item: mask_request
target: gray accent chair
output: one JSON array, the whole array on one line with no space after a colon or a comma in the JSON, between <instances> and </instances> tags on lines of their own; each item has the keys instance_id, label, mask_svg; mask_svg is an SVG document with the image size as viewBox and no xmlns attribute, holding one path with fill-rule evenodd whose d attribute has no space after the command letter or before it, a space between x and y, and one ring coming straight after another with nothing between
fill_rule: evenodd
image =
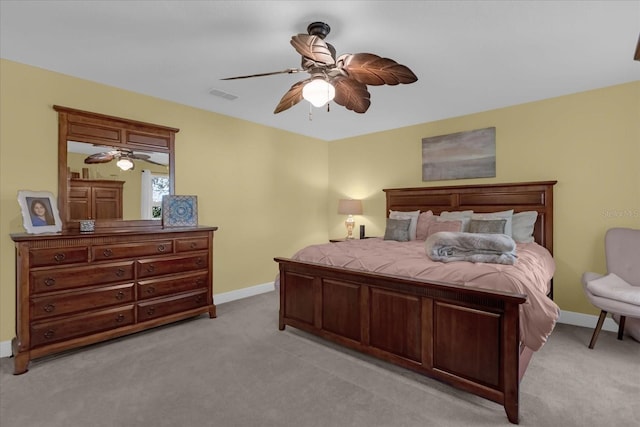
<instances>
[{"instance_id":1,"label":"gray accent chair","mask_svg":"<svg viewBox=\"0 0 640 427\"><path fill-rule=\"evenodd\" d=\"M612 228L605 233L605 248L607 275L602 275L591 272L584 273L582 277L583 288L590 302L601 310L599 318L589 345L589 349L593 349L605 319L608 313L619 316L618 340L622 340L627 316L635 330L640 324L640 230L628 228ZM637 340L639 338L632 334Z\"/></svg>"}]
</instances>

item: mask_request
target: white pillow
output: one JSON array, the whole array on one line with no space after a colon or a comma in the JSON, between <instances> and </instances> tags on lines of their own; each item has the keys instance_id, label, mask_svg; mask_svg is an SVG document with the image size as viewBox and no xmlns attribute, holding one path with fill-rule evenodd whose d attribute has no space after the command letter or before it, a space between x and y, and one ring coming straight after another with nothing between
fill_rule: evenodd
<instances>
[{"instance_id":1,"label":"white pillow","mask_svg":"<svg viewBox=\"0 0 640 427\"><path fill-rule=\"evenodd\" d=\"M538 211L527 211L523 212L515 213L512 218L512 238L519 243L530 243L534 242L533 233L538 214Z\"/></svg>"},{"instance_id":2,"label":"white pillow","mask_svg":"<svg viewBox=\"0 0 640 427\"><path fill-rule=\"evenodd\" d=\"M437 218L437 221L449 221L453 220L462 222L462 231L467 232L469 228L469 224L473 214L473 210L467 210L463 211L445 211L441 212Z\"/></svg>"},{"instance_id":3,"label":"white pillow","mask_svg":"<svg viewBox=\"0 0 640 427\"><path fill-rule=\"evenodd\" d=\"M414 211L396 211L390 210L389 218L394 219L410 219L411 221L409 229L409 240L416 240L417 221L420 214L420 210Z\"/></svg>"},{"instance_id":4,"label":"white pillow","mask_svg":"<svg viewBox=\"0 0 640 427\"><path fill-rule=\"evenodd\" d=\"M512 225L513 209L511 210L503 211L499 212L487 213L476 213L472 214L472 219L478 219L482 220L493 219L506 219L504 234L505 234L511 237L512 235Z\"/></svg>"}]
</instances>

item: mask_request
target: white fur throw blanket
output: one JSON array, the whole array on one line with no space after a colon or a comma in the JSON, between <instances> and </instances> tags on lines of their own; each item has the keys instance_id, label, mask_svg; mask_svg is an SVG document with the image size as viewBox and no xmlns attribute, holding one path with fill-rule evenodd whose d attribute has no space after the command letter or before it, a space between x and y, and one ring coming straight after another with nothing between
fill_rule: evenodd
<instances>
[{"instance_id":1,"label":"white fur throw blanket","mask_svg":"<svg viewBox=\"0 0 640 427\"><path fill-rule=\"evenodd\" d=\"M434 261L448 262L457 261L467 261L477 263L489 263L513 265L516 261L516 243L510 236L503 234L493 234L458 232L436 232L428 237L425 242L425 247L427 255Z\"/></svg>"}]
</instances>

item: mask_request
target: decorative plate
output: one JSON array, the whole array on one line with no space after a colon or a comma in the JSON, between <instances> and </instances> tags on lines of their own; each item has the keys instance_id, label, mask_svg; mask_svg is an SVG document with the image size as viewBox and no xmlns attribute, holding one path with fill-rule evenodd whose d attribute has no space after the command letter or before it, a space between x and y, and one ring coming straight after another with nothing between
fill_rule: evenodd
<instances>
[{"instance_id":1,"label":"decorative plate","mask_svg":"<svg viewBox=\"0 0 640 427\"><path fill-rule=\"evenodd\" d=\"M197 226L198 224L197 211L197 196L165 195L162 200L162 218L164 227L182 227Z\"/></svg>"}]
</instances>

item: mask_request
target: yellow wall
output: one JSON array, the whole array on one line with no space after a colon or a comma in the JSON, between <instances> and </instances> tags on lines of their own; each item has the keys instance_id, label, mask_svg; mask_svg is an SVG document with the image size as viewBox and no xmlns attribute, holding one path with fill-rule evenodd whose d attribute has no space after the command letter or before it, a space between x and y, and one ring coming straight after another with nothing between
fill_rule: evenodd
<instances>
[{"instance_id":1,"label":"yellow wall","mask_svg":"<svg viewBox=\"0 0 640 427\"><path fill-rule=\"evenodd\" d=\"M222 293L272 281L278 271L274 256L290 256L298 247L327 240L328 146L325 142L138 94L8 61L0 60L0 341L10 340L15 334L15 264L14 246L9 234L23 232L21 213L17 201L17 190L50 191L57 196L57 114L52 108L53 104L179 128L176 138L176 194L198 195L199 220L201 224L219 226L215 236L214 261L214 293Z\"/></svg>"},{"instance_id":2,"label":"yellow wall","mask_svg":"<svg viewBox=\"0 0 640 427\"><path fill-rule=\"evenodd\" d=\"M523 181L558 180L554 193L554 256L558 267L554 280L555 299L563 310L591 314L597 313L582 293L580 278L584 271L605 272L603 237L606 230L614 226L640 228L640 82L627 84L429 123L337 141L329 144L329 194L330 236L344 236L343 218L336 214L337 200L342 197L364 198L364 215L357 218L358 225L365 224L367 235L383 235L385 200L382 188L516 182ZM496 145L497 169L495 178L452 181L422 182L421 167L421 138L496 126Z\"/></svg>"}]
</instances>

